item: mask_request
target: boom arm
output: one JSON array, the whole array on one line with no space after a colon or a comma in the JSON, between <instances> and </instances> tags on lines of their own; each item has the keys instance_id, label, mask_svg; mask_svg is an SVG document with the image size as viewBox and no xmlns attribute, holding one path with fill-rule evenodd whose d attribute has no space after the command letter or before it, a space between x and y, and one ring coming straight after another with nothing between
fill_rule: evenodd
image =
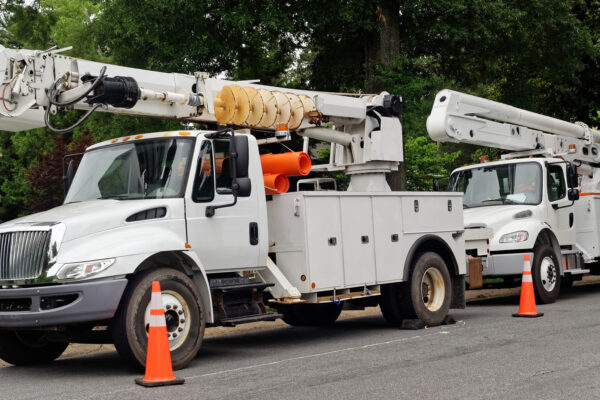
<instances>
[{"instance_id":1,"label":"boom arm","mask_svg":"<svg viewBox=\"0 0 600 400\"><path fill-rule=\"evenodd\" d=\"M46 125L56 133L66 132L75 128L58 129L50 125L50 115L59 111L71 108L88 111L80 122L96 109L107 112L194 122L212 122L264 131L278 131L277 136L288 137L290 129L305 137L332 142L330 164L316 168L331 170L344 170L347 174L359 176L351 179L350 190L389 190L384 173L397 169L398 163L403 160L402 133L400 121L401 98L385 93L375 96L350 97L327 93L286 89L249 83L208 78L206 74L196 73L192 75L159 72L99 63L60 55L65 49L41 51L8 49L0 46L0 73L4 73L0 111L0 129L17 131Z\"/></svg>"},{"instance_id":2,"label":"boom arm","mask_svg":"<svg viewBox=\"0 0 600 400\"><path fill-rule=\"evenodd\" d=\"M589 128L584 124L572 123L513 107L505 104L450 90L443 90L437 94L431 113L427 120L427 129L431 138L436 141L460 142L515 151L527 151L538 150L549 155L562 156L566 159L590 163L600 162L600 132Z\"/></svg>"}]
</instances>

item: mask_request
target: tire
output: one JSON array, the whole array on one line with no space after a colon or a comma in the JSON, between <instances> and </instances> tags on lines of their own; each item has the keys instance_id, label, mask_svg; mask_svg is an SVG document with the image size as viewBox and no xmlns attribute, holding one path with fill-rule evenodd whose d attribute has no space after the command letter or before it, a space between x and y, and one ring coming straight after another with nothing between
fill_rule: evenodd
<instances>
[{"instance_id":1,"label":"tire","mask_svg":"<svg viewBox=\"0 0 600 400\"><path fill-rule=\"evenodd\" d=\"M342 304L328 303L321 304L302 304L286 305L277 310L283 314L282 320L291 326L326 326L331 325L336 321L340 314L343 306Z\"/></svg>"},{"instance_id":2,"label":"tire","mask_svg":"<svg viewBox=\"0 0 600 400\"><path fill-rule=\"evenodd\" d=\"M399 285L398 297L401 314L406 318L417 318L428 326L434 326L439 325L446 319L449 310L452 291L451 290L451 278L444 260L437 253L431 252L426 252L417 256L412 268L408 282Z\"/></svg>"},{"instance_id":3,"label":"tire","mask_svg":"<svg viewBox=\"0 0 600 400\"><path fill-rule=\"evenodd\" d=\"M18 331L10 330L8 331L0 331L0 358L6 362L18 366L32 365L52 362L64 352L69 343L55 342L51 342L47 341L44 333L37 331Z\"/></svg>"},{"instance_id":4,"label":"tire","mask_svg":"<svg viewBox=\"0 0 600 400\"><path fill-rule=\"evenodd\" d=\"M547 245L539 245L534 251L534 256L532 268L532 277L536 301L539 303L547 304L555 302L558 297L560 291L561 283L559 264L553 248Z\"/></svg>"},{"instance_id":5,"label":"tire","mask_svg":"<svg viewBox=\"0 0 600 400\"><path fill-rule=\"evenodd\" d=\"M172 366L174 370L183 368L189 364L196 355L200 348L204 334L206 317L200 293L190 278L177 270L162 268L143 272L129 281L126 293L122 300L111 326L111 332L115 346L120 356L139 368L144 368L146 363L147 333L149 317L149 306L151 294L151 286L153 281L160 281L170 346Z\"/></svg>"}]
</instances>

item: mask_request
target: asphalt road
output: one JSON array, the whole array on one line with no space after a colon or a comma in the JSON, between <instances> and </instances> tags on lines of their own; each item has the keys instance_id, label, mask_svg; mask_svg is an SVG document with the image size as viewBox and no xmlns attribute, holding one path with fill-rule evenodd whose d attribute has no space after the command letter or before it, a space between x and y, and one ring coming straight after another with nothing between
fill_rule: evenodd
<instances>
[{"instance_id":1,"label":"asphalt road","mask_svg":"<svg viewBox=\"0 0 600 400\"><path fill-rule=\"evenodd\" d=\"M562 294L560 301L551 305L537 306L546 316L536 319L511 318L518 307L518 296L471 302L466 310L452 311L457 324L414 331L389 328L379 314L372 312L349 312L331 328L293 328L277 324L270 328L207 338L199 355L187 369L176 373L187 380L183 386L147 389L134 384L133 379L141 375L122 363L114 351L63 358L50 365L32 368L10 367L0 368L0 398L5 399L228 399L410 399L587 399L600 398L600 283L576 288Z\"/></svg>"}]
</instances>

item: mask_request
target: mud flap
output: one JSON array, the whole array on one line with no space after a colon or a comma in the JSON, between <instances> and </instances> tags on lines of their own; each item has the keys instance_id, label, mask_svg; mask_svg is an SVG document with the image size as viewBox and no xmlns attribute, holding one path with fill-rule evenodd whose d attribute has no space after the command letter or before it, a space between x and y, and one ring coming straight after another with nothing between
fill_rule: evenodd
<instances>
[{"instance_id":1,"label":"mud flap","mask_svg":"<svg viewBox=\"0 0 600 400\"><path fill-rule=\"evenodd\" d=\"M482 261L480 257L469 257L468 262L468 279L469 289L477 289L482 287Z\"/></svg>"},{"instance_id":2,"label":"mud flap","mask_svg":"<svg viewBox=\"0 0 600 400\"><path fill-rule=\"evenodd\" d=\"M465 275L457 276L452 275L452 295L450 307L452 309L463 309L466 307L465 286Z\"/></svg>"}]
</instances>

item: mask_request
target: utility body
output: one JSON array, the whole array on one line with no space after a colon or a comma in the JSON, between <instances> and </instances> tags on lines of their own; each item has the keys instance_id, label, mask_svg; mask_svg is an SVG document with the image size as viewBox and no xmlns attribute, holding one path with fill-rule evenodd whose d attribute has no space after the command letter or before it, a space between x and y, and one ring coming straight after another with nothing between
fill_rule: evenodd
<instances>
[{"instance_id":1,"label":"utility body","mask_svg":"<svg viewBox=\"0 0 600 400\"><path fill-rule=\"evenodd\" d=\"M483 278L503 278L505 284L518 284L525 254L532 256L532 273L537 300L546 303L555 301L562 286L570 285L587 273L600 273L600 220L598 216L600 201L600 175L598 167L600 159L600 133L581 123L571 123L474 96L444 89L437 96L426 126L432 140L466 143L512 151L500 160L462 167L453 171L450 177L449 191L464 192L463 205L466 232L471 228L488 229L488 249L468 249L469 255L481 257Z\"/></svg>"},{"instance_id":2,"label":"utility body","mask_svg":"<svg viewBox=\"0 0 600 400\"><path fill-rule=\"evenodd\" d=\"M400 97L387 94L359 97L276 88L250 83L207 78L204 74L170 74L102 64L62 56L59 50L39 51L0 49L0 71L4 72L4 90L0 129L16 131L44 125L59 133L72 128L54 128L49 120L55 112L70 108L99 111L222 124L226 128L214 131L188 130L135 134L96 144L87 148L75 173L73 158L65 159L65 180L68 190L63 206L0 224L0 358L15 364L28 364L52 360L60 355L69 342L114 342L120 354L139 366L145 363L151 281L160 280L173 366L181 369L193 359L201 344L205 326L227 325L280 318L293 325L326 325L334 322L344 306L359 307L380 305L385 318L398 327L405 319L418 319L428 326L443 323L450 307L463 308L466 268L462 194L391 192L384 177L403 160ZM311 166L313 171L342 171L351 177L348 191L323 190L331 181L321 177L297 181L306 190L266 195L280 189L265 184L277 180L267 174L262 145L287 142L292 132L304 137L305 151L310 139L331 142L329 163Z\"/></svg>"}]
</instances>

